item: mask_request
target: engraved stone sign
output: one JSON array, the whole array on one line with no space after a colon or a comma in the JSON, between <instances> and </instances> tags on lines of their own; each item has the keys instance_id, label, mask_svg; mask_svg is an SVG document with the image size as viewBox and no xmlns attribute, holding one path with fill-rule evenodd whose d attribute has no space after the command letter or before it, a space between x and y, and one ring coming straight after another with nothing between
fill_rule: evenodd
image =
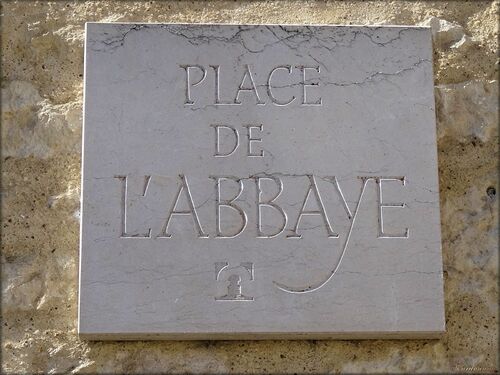
<instances>
[{"instance_id":1,"label":"engraved stone sign","mask_svg":"<svg viewBox=\"0 0 500 375\"><path fill-rule=\"evenodd\" d=\"M444 314L431 39L430 29L417 27L382 27L144 24L113 24L91 23L86 25L84 123L79 312L79 335L92 339L254 339L277 338L376 338L435 337L444 331Z\"/></svg>"}]
</instances>

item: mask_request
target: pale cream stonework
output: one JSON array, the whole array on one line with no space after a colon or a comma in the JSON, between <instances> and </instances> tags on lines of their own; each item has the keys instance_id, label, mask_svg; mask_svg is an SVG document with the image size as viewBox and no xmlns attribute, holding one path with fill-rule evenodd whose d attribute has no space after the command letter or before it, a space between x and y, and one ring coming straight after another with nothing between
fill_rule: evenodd
<instances>
[{"instance_id":1,"label":"pale cream stonework","mask_svg":"<svg viewBox=\"0 0 500 375\"><path fill-rule=\"evenodd\" d=\"M488 373L498 369L498 285L498 99L497 24L499 3L495 1L381 2L295 2L289 1L255 2L110 2L53 2L7 1L2 3L2 368L5 373L125 373L220 373L235 372L239 373L408 372ZM79 340L76 333L81 116L84 23L89 21L108 22L183 22L430 25L434 36L434 67L438 124L440 181L447 331L441 340L384 341L150 342L88 342Z\"/></svg>"}]
</instances>

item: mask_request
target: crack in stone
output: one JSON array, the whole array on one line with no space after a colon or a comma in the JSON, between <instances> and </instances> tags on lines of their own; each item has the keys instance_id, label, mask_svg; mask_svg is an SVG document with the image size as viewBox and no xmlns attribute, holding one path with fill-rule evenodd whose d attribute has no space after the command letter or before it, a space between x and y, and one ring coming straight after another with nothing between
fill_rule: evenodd
<instances>
[{"instance_id":1,"label":"crack in stone","mask_svg":"<svg viewBox=\"0 0 500 375\"><path fill-rule=\"evenodd\" d=\"M341 87L356 86L360 86L364 85L373 81L378 77L387 77L398 76L406 72L411 71L418 67L424 63L431 63L430 59L420 59L410 67L404 68L392 73L376 72L372 74L360 81L344 82L325 82L324 85L332 85Z\"/></svg>"}]
</instances>

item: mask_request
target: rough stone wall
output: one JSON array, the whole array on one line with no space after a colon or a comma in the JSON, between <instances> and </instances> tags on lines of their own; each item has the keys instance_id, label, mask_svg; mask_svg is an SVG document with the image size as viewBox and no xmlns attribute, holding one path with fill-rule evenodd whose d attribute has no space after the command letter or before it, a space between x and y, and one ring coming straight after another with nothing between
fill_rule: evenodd
<instances>
[{"instance_id":1,"label":"rough stone wall","mask_svg":"<svg viewBox=\"0 0 500 375\"><path fill-rule=\"evenodd\" d=\"M64 2L3 1L1 18L2 66L1 96L2 154L2 370L6 373L118 373L235 372L239 373L404 372L492 372L498 369L498 285L498 60L498 1L326 2L283 1L269 2L218 1L208 2L118 2L108 1ZM434 38L435 76L437 111L447 332L441 340L387 341L135 342L84 342L76 336L80 154L84 25L86 21L370 24L424 24L432 27Z\"/></svg>"}]
</instances>

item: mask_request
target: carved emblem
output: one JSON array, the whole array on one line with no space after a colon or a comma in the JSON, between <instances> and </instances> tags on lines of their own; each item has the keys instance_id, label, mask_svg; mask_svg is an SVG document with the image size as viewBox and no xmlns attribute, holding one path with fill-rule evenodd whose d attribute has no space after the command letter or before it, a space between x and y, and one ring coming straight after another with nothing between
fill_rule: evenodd
<instances>
[{"instance_id":1,"label":"carved emblem","mask_svg":"<svg viewBox=\"0 0 500 375\"><path fill-rule=\"evenodd\" d=\"M238 265L240 266L229 268L228 262L215 262L215 277L217 281L221 281L221 274L230 273L226 280L228 282L227 293L220 297L215 297L215 301L254 301L253 297L246 296L242 294L242 285L241 287L242 279L241 274L251 281L254 281L254 264L250 262L243 262Z\"/></svg>"}]
</instances>

